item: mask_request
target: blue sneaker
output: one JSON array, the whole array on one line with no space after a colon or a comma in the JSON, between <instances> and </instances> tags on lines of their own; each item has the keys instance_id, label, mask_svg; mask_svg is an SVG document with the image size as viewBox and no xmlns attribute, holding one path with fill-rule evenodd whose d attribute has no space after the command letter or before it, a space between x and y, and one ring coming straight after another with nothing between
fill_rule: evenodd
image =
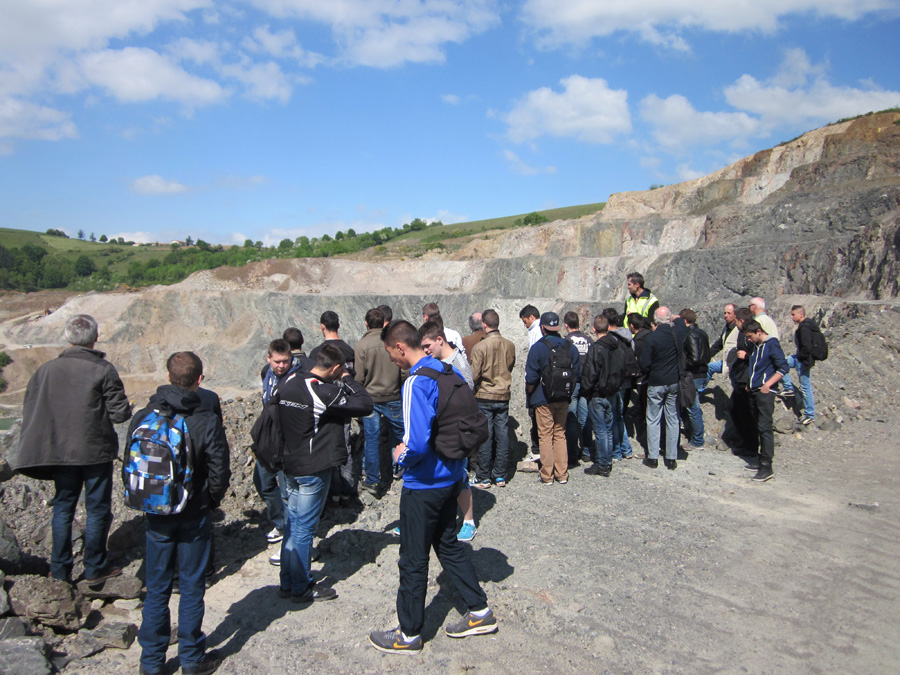
<instances>
[{"instance_id":1,"label":"blue sneaker","mask_svg":"<svg viewBox=\"0 0 900 675\"><path fill-rule=\"evenodd\" d=\"M400 530L399 525L388 532L390 534L394 536L399 537L400 535Z\"/></svg>"},{"instance_id":2,"label":"blue sneaker","mask_svg":"<svg viewBox=\"0 0 900 675\"><path fill-rule=\"evenodd\" d=\"M477 528L472 524L468 523L464 523L458 534L457 539L461 541L467 542L473 540L477 532Z\"/></svg>"}]
</instances>

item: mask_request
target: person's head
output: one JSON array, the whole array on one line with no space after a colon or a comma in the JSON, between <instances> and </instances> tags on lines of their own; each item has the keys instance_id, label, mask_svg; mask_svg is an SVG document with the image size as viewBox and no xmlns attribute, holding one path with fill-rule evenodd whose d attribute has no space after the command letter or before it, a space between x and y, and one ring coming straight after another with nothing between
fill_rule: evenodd
<instances>
[{"instance_id":1,"label":"person's head","mask_svg":"<svg viewBox=\"0 0 900 675\"><path fill-rule=\"evenodd\" d=\"M440 310L438 304L431 302L433 303L428 303L422 307L423 322L427 322L433 320L433 317L440 316Z\"/></svg>"},{"instance_id":2,"label":"person's head","mask_svg":"<svg viewBox=\"0 0 900 675\"><path fill-rule=\"evenodd\" d=\"M791 317L794 323L798 324L804 320L806 316L805 308L801 305L794 305L791 309Z\"/></svg>"},{"instance_id":3,"label":"person's head","mask_svg":"<svg viewBox=\"0 0 900 675\"><path fill-rule=\"evenodd\" d=\"M735 323L738 328L742 329L745 324L753 318L753 314L749 308L739 308L735 310Z\"/></svg>"},{"instance_id":4,"label":"person's head","mask_svg":"<svg viewBox=\"0 0 900 675\"><path fill-rule=\"evenodd\" d=\"M365 322L367 329L371 330L377 328L379 329L384 327L385 323L383 313L377 307L372 309L368 310L365 316Z\"/></svg>"},{"instance_id":5,"label":"person's head","mask_svg":"<svg viewBox=\"0 0 900 675\"><path fill-rule=\"evenodd\" d=\"M527 330L530 329L533 323L540 319L540 312L535 306L528 304L520 310L519 316Z\"/></svg>"},{"instance_id":6,"label":"person's head","mask_svg":"<svg viewBox=\"0 0 900 675\"><path fill-rule=\"evenodd\" d=\"M627 288L630 294L636 297L644 290L644 279L642 275L635 272L627 275Z\"/></svg>"},{"instance_id":7,"label":"person's head","mask_svg":"<svg viewBox=\"0 0 900 675\"><path fill-rule=\"evenodd\" d=\"M383 318L383 326L387 326L393 319L393 313L391 307L386 305L381 305L375 308L382 312Z\"/></svg>"},{"instance_id":8,"label":"person's head","mask_svg":"<svg viewBox=\"0 0 900 675\"><path fill-rule=\"evenodd\" d=\"M735 311L736 309L734 304L729 303L725 305L723 313L727 324L732 325L735 319Z\"/></svg>"},{"instance_id":9,"label":"person's head","mask_svg":"<svg viewBox=\"0 0 900 675\"><path fill-rule=\"evenodd\" d=\"M298 328L290 327L283 332L283 338L289 345L291 350L301 351L305 340L302 333Z\"/></svg>"},{"instance_id":10,"label":"person's head","mask_svg":"<svg viewBox=\"0 0 900 675\"><path fill-rule=\"evenodd\" d=\"M595 316L592 326L594 332L598 337L607 334L609 329L609 325L607 317L602 313Z\"/></svg>"},{"instance_id":11,"label":"person's head","mask_svg":"<svg viewBox=\"0 0 900 675\"><path fill-rule=\"evenodd\" d=\"M323 313L320 318L320 323L324 334L325 331L334 333L338 332L340 325L339 318L336 312L329 310Z\"/></svg>"},{"instance_id":12,"label":"person's head","mask_svg":"<svg viewBox=\"0 0 900 675\"><path fill-rule=\"evenodd\" d=\"M615 308L610 307L603 310L602 313L608 320L609 330L614 330L621 327L621 321L620 316L618 312Z\"/></svg>"},{"instance_id":13,"label":"person's head","mask_svg":"<svg viewBox=\"0 0 900 675\"><path fill-rule=\"evenodd\" d=\"M627 321L629 330L634 334L647 327L647 322L644 316L639 313L634 312L627 315Z\"/></svg>"},{"instance_id":14,"label":"person's head","mask_svg":"<svg viewBox=\"0 0 900 675\"><path fill-rule=\"evenodd\" d=\"M544 312L540 318L540 325L541 329L544 334L558 334L561 328L559 317L555 312Z\"/></svg>"},{"instance_id":15,"label":"person's head","mask_svg":"<svg viewBox=\"0 0 900 675\"><path fill-rule=\"evenodd\" d=\"M697 318L696 312L689 308L685 308L678 314L685 322L688 326L696 324Z\"/></svg>"},{"instance_id":16,"label":"person's head","mask_svg":"<svg viewBox=\"0 0 900 675\"><path fill-rule=\"evenodd\" d=\"M98 325L96 320L92 316L84 314L78 314L68 319L64 330L65 338L69 344L76 346L93 347L98 338Z\"/></svg>"},{"instance_id":17,"label":"person's head","mask_svg":"<svg viewBox=\"0 0 900 675\"><path fill-rule=\"evenodd\" d=\"M345 358L342 351L336 345L325 342L319 349L316 358L316 364L311 370L313 374L326 381L333 381L339 378L344 372Z\"/></svg>"},{"instance_id":18,"label":"person's head","mask_svg":"<svg viewBox=\"0 0 900 675\"><path fill-rule=\"evenodd\" d=\"M754 315L757 316L765 313L766 309L766 304L763 298L759 297L756 297L751 300L749 304L749 308Z\"/></svg>"},{"instance_id":19,"label":"person's head","mask_svg":"<svg viewBox=\"0 0 900 675\"><path fill-rule=\"evenodd\" d=\"M499 315L494 309L485 309L482 313L482 324L485 330L490 331L499 330Z\"/></svg>"},{"instance_id":20,"label":"person's head","mask_svg":"<svg viewBox=\"0 0 900 675\"><path fill-rule=\"evenodd\" d=\"M189 351L175 352L168 359L166 365L168 373L169 382L174 385L190 389L195 389L199 387L201 377L203 373L203 365L201 359L195 354Z\"/></svg>"},{"instance_id":21,"label":"person's head","mask_svg":"<svg viewBox=\"0 0 900 675\"><path fill-rule=\"evenodd\" d=\"M273 373L278 377L282 376L288 372L291 366L293 357L290 343L284 339L276 339L270 343L267 354L267 361Z\"/></svg>"},{"instance_id":22,"label":"person's head","mask_svg":"<svg viewBox=\"0 0 900 675\"><path fill-rule=\"evenodd\" d=\"M418 331L421 348L427 354L439 360L442 360L453 355L453 348L447 343L447 339L442 326L435 322L430 321L423 324Z\"/></svg>"},{"instance_id":23,"label":"person's head","mask_svg":"<svg viewBox=\"0 0 900 675\"><path fill-rule=\"evenodd\" d=\"M569 311L564 314L563 321L567 332L572 332L578 330L580 325L580 317L575 311Z\"/></svg>"},{"instance_id":24,"label":"person's head","mask_svg":"<svg viewBox=\"0 0 900 675\"><path fill-rule=\"evenodd\" d=\"M669 308L662 306L655 311L654 316L655 322L657 326L671 323L671 314Z\"/></svg>"},{"instance_id":25,"label":"person's head","mask_svg":"<svg viewBox=\"0 0 900 675\"><path fill-rule=\"evenodd\" d=\"M474 333L482 329L482 312L473 312L469 318L469 324L470 332Z\"/></svg>"},{"instance_id":26,"label":"person's head","mask_svg":"<svg viewBox=\"0 0 900 675\"><path fill-rule=\"evenodd\" d=\"M768 336L762 327L760 323L755 320L750 320L745 323L742 328L742 331L750 342L754 344L760 344L766 340Z\"/></svg>"},{"instance_id":27,"label":"person's head","mask_svg":"<svg viewBox=\"0 0 900 675\"><path fill-rule=\"evenodd\" d=\"M381 339L390 357L392 362L401 368L409 368L414 365L425 355L422 349L418 331L410 322L402 320L397 320L391 322L381 330Z\"/></svg>"}]
</instances>

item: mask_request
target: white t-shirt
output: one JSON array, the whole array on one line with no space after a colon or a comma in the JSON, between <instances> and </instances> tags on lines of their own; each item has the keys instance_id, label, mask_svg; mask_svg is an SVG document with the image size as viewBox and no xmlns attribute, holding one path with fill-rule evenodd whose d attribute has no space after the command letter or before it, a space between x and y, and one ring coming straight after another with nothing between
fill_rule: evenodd
<instances>
[{"instance_id":1,"label":"white t-shirt","mask_svg":"<svg viewBox=\"0 0 900 675\"><path fill-rule=\"evenodd\" d=\"M543 336L540 325L540 321L536 319L528 330L529 342L529 349L537 342L542 339Z\"/></svg>"}]
</instances>

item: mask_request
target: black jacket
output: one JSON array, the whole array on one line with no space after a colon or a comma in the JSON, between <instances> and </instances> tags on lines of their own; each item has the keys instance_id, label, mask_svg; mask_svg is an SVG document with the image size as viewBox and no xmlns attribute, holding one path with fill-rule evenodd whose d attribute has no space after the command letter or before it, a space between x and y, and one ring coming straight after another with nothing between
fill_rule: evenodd
<instances>
[{"instance_id":1,"label":"black jacket","mask_svg":"<svg viewBox=\"0 0 900 675\"><path fill-rule=\"evenodd\" d=\"M184 416L190 436L193 450L193 485L192 494L184 510L176 516L156 516L163 518L181 517L186 518L196 517L211 508L217 508L226 494L231 476L229 447L221 419L202 402L199 393L175 385L167 384L159 387L145 408L135 414L128 431L128 439L148 414L154 409L165 410ZM126 457L129 450L126 445Z\"/></svg>"},{"instance_id":2,"label":"black jacket","mask_svg":"<svg viewBox=\"0 0 900 675\"><path fill-rule=\"evenodd\" d=\"M735 388L743 388L749 384L749 361L747 356L744 359L736 358L730 367L730 375L734 384ZM753 349L754 345L750 343L743 332L739 332L736 347L736 351L742 351L746 352L748 356Z\"/></svg>"},{"instance_id":3,"label":"black jacket","mask_svg":"<svg viewBox=\"0 0 900 675\"><path fill-rule=\"evenodd\" d=\"M682 358L684 341L687 330L683 321L679 317L671 324L661 324L644 339L640 360L641 369L646 375L646 383L650 386L670 385L679 382L679 359Z\"/></svg>"},{"instance_id":4,"label":"black jacket","mask_svg":"<svg viewBox=\"0 0 900 675\"><path fill-rule=\"evenodd\" d=\"M606 387L609 374L610 352L620 349L620 341L612 334L608 333L591 344L582 366L580 381L580 397L589 398L596 396L608 396L611 394L602 394L597 391Z\"/></svg>"},{"instance_id":5,"label":"black jacket","mask_svg":"<svg viewBox=\"0 0 900 675\"><path fill-rule=\"evenodd\" d=\"M812 355L813 343L813 334L821 331L818 326L811 318L806 318L798 324L794 336L797 358L806 369L811 368L815 362Z\"/></svg>"},{"instance_id":6,"label":"black jacket","mask_svg":"<svg viewBox=\"0 0 900 675\"><path fill-rule=\"evenodd\" d=\"M707 372L707 367L710 360L710 351L708 335L696 325L691 325L688 329L685 339L684 347L685 355L685 365L686 369L693 373L696 378L705 377Z\"/></svg>"},{"instance_id":7,"label":"black jacket","mask_svg":"<svg viewBox=\"0 0 900 675\"><path fill-rule=\"evenodd\" d=\"M308 373L292 373L280 384L279 397L280 420L285 443L284 454L284 472L293 476L307 476L344 463L348 452L344 428L351 418L366 416L374 410L374 404L372 398L361 384L346 375L338 382L326 382Z\"/></svg>"}]
</instances>

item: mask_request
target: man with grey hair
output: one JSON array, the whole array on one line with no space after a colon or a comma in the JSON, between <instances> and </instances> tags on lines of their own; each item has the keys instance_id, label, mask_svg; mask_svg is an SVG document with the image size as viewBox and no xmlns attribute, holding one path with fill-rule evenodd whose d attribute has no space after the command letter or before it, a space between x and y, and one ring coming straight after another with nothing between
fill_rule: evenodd
<instances>
[{"instance_id":1,"label":"man with grey hair","mask_svg":"<svg viewBox=\"0 0 900 675\"><path fill-rule=\"evenodd\" d=\"M113 463L118 451L118 439L113 425L128 420L133 413L117 371L94 346L98 338L98 324L92 316L76 314L66 322L65 336L70 345L57 358L42 365L30 379L25 393L20 452L13 462L14 469L28 476L54 480L56 493L53 501L51 577L71 582L74 563L71 528L81 490L85 490L84 576L90 586L122 572L107 565L106 541L112 520L111 506Z\"/></svg>"},{"instance_id":2,"label":"man with grey hair","mask_svg":"<svg viewBox=\"0 0 900 675\"><path fill-rule=\"evenodd\" d=\"M463 349L471 366L472 361L472 351L475 345L485 339L487 335L483 327L482 320L482 312L473 312L469 318L470 335L462 337Z\"/></svg>"}]
</instances>

